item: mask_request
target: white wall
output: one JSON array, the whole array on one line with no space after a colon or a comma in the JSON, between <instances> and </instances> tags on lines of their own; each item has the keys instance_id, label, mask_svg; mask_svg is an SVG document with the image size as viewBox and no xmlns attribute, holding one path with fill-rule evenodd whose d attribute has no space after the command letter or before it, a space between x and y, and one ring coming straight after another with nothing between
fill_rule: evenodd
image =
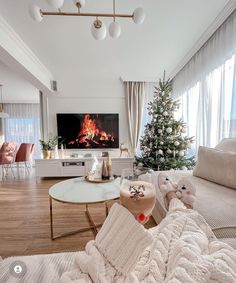
<instances>
[{"instance_id":1,"label":"white wall","mask_svg":"<svg viewBox=\"0 0 236 283\"><path fill-rule=\"evenodd\" d=\"M3 98L3 102L10 103L38 103L39 101L39 92L37 88L36 88L26 80L20 76L8 67L2 63L0 61L0 82L3 86L2 90Z\"/></svg>"},{"instance_id":2,"label":"white wall","mask_svg":"<svg viewBox=\"0 0 236 283\"><path fill-rule=\"evenodd\" d=\"M127 117L123 84L118 77L114 80L106 78L102 80L95 78L85 81L81 84L77 85L77 79L73 80L73 85L68 78L68 76L63 76L58 85L58 93L45 95L44 111L45 135L51 133L57 135L56 113L119 113L119 132L120 142L124 142L130 147L128 128L128 121ZM7 103L39 103L39 90L0 61L0 84L3 84L3 101ZM119 150L112 150L114 156L119 154Z\"/></svg>"},{"instance_id":3,"label":"white wall","mask_svg":"<svg viewBox=\"0 0 236 283\"><path fill-rule=\"evenodd\" d=\"M104 83L94 82L86 82L87 86L72 86L67 88L67 91L64 89L63 93L59 92L58 94L48 95L47 98L47 103L45 103L45 107L47 110L45 125L46 134L51 133L57 135L56 113L119 113L119 132L120 142L124 142L130 147L129 141L128 124L124 92L123 83L118 79L109 84ZM113 154L118 155L120 150L113 150Z\"/></svg>"}]
</instances>

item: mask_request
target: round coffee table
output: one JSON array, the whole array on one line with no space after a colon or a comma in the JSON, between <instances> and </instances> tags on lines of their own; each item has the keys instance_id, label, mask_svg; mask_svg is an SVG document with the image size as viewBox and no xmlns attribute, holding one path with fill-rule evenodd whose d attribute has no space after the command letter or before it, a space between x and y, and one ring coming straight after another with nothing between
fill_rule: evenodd
<instances>
[{"instance_id":1,"label":"round coffee table","mask_svg":"<svg viewBox=\"0 0 236 283\"><path fill-rule=\"evenodd\" d=\"M58 183L52 186L49 190L50 212L50 218L51 238L52 240L66 236L89 230L93 230L94 234L96 235L98 231L97 228L102 226L102 224L95 225L89 212L88 207L90 205L100 203L105 203L106 213L106 217L108 213L107 201L119 199L120 193L120 177L110 182L106 183L92 183L85 181L84 177L80 178L75 178L66 180ZM85 213L91 226L85 228L55 236L53 232L53 200L58 202L76 204L81 205L85 205L86 207Z\"/></svg>"}]
</instances>

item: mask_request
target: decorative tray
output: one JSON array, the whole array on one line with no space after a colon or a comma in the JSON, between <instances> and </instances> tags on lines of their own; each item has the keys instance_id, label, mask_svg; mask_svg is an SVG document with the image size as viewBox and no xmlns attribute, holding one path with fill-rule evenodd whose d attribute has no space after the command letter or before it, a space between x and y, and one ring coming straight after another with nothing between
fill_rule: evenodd
<instances>
[{"instance_id":1,"label":"decorative tray","mask_svg":"<svg viewBox=\"0 0 236 283\"><path fill-rule=\"evenodd\" d=\"M89 179L86 175L85 180L85 181L93 183L106 183L111 182L115 179L112 177L111 178L106 180L100 179Z\"/></svg>"}]
</instances>

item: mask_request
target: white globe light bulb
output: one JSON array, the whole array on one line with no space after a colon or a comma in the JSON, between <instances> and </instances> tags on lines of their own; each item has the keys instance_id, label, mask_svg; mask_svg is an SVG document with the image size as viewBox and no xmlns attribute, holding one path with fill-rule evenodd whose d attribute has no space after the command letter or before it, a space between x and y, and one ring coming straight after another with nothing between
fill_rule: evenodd
<instances>
[{"instance_id":1,"label":"white globe light bulb","mask_svg":"<svg viewBox=\"0 0 236 283\"><path fill-rule=\"evenodd\" d=\"M81 7L85 6L85 0L74 0L74 5L75 3L76 7L78 2L80 4L80 8L83 8Z\"/></svg>"},{"instance_id":2,"label":"white globe light bulb","mask_svg":"<svg viewBox=\"0 0 236 283\"><path fill-rule=\"evenodd\" d=\"M143 9L144 8L139 8L135 9L135 10L133 14L133 19L134 23L138 24L142 24L144 21L145 17L145 13Z\"/></svg>"},{"instance_id":3,"label":"white globe light bulb","mask_svg":"<svg viewBox=\"0 0 236 283\"><path fill-rule=\"evenodd\" d=\"M60 9L63 5L64 4L64 0L47 0L48 4L52 7L56 9Z\"/></svg>"},{"instance_id":4,"label":"white globe light bulb","mask_svg":"<svg viewBox=\"0 0 236 283\"><path fill-rule=\"evenodd\" d=\"M91 28L91 32L93 36L96 40L101 40L105 39L107 31L106 32L106 27L104 23L103 23L99 20L95 20L92 24Z\"/></svg>"},{"instance_id":5,"label":"white globe light bulb","mask_svg":"<svg viewBox=\"0 0 236 283\"><path fill-rule=\"evenodd\" d=\"M109 33L112 38L118 38L120 36L121 32L121 28L119 23L117 22L112 22L109 27Z\"/></svg>"},{"instance_id":6,"label":"white globe light bulb","mask_svg":"<svg viewBox=\"0 0 236 283\"><path fill-rule=\"evenodd\" d=\"M30 15L33 19L34 20L38 22L41 22L43 18L43 16L42 16L40 8L37 5L33 4L29 6L29 13Z\"/></svg>"}]
</instances>

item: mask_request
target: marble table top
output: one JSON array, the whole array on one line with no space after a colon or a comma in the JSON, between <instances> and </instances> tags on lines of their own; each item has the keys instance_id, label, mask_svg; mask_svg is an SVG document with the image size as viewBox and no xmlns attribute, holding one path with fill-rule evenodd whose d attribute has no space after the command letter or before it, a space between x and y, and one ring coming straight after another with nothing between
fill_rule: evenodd
<instances>
[{"instance_id":1,"label":"marble table top","mask_svg":"<svg viewBox=\"0 0 236 283\"><path fill-rule=\"evenodd\" d=\"M119 198L120 194L120 178L116 178L116 179L110 182L106 183L92 183L85 181L84 177L80 177L78 178L74 178L63 181L56 184L52 186L49 190L49 194L53 199L64 202L73 203L84 204L104 202L110 200Z\"/></svg>"}]
</instances>

